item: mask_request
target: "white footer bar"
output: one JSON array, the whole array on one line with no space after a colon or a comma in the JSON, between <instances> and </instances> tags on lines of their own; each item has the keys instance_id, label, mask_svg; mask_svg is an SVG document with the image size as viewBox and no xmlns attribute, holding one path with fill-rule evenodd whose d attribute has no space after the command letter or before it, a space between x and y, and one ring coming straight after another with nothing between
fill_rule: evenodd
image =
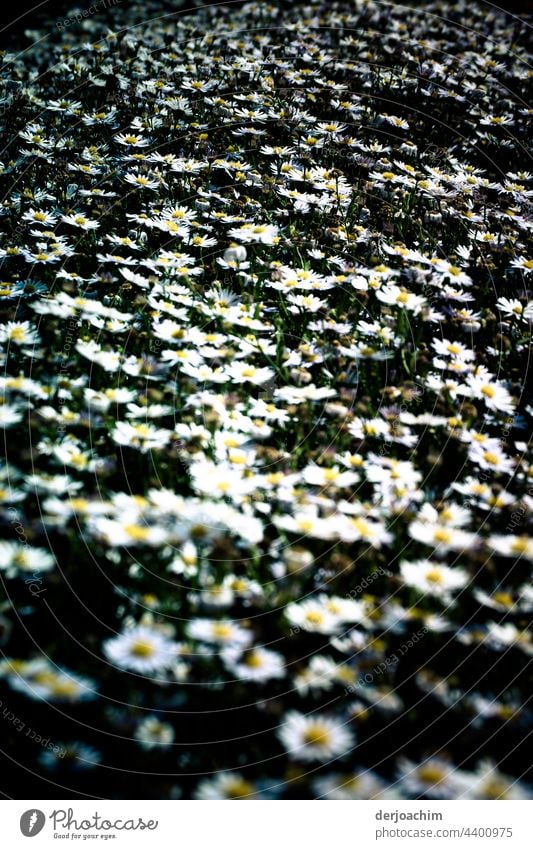
<instances>
[{"instance_id":1,"label":"white footer bar","mask_svg":"<svg viewBox=\"0 0 533 849\"><path fill-rule=\"evenodd\" d=\"M306 849L403 849L445 849L455 847L459 849L533 849L532 803L525 801L374 802L366 801L327 802L317 801L250 801L237 807L228 801L207 802L193 801L128 800L6 801L0 804L1 839L6 849L23 846L35 848L76 844L81 845L165 849L283 849L302 846Z\"/></svg>"}]
</instances>

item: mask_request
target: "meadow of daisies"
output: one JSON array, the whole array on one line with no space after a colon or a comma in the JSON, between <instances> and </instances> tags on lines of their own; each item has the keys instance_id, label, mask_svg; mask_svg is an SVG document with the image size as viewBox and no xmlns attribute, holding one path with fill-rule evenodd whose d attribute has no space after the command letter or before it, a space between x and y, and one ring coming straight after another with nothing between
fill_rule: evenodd
<instances>
[{"instance_id":1,"label":"meadow of daisies","mask_svg":"<svg viewBox=\"0 0 533 849\"><path fill-rule=\"evenodd\" d=\"M527 445L533 415L528 360L533 319L530 197L527 25L480 2L436 2L412 8L364 0L238 4L179 12L179 3L137 2L28 34L31 46L2 52L1 59L0 339L2 350L0 422L6 458L0 468L0 579L0 705L3 793L11 796L188 799L530 799L527 741L531 726L528 673L531 658L533 461Z\"/></svg>"}]
</instances>

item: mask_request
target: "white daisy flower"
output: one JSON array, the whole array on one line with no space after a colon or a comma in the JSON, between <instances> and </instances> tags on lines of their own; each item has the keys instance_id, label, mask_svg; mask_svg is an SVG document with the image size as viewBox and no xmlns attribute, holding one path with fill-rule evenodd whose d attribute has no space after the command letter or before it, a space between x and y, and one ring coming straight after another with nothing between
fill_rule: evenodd
<instances>
[{"instance_id":1,"label":"white daisy flower","mask_svg":"<svg viewBox=\"0 0 533 849\"><path fill-rule=\"evenodd\" d=\"M149 750L159 750L169 748L172 744L175 738L175 732L173 726L160 720L155 716L148 716L140 722L135 730L134 735L144 749Z\"/></svg>"},{"instance_id":2,"label":"white daisy flower","mask_svg":"<svg viewBox=\"0 0 533 849\"><path fill-rule=\"evenodd\" d=\"M412 587L425 594L447 597L451 592L465 587L469 580L469 575L465 570L455 567L450 567L428 560L421 560L410 562L403 561L400 565L400 575L405 584Z\"/></svg>"},{"instance_id":3,"label":"white daisy flower","mask_svg":"<svg viewBox=\"0 0 533 849\"><path fill-rule=\"evenodd\" d=\"M168 669L177 660L177 644L169 639L159 630L143 625L137 625L123 633L104 641L103 647L104 653L108 660L119 668L129 670L143 674Z\"/></svg>"},{"instance_id":4,"label":"white daisy flower","mask_svg":"<svg viewBox=\"0 0 533 849\"><path fill-rule=\"evenodd\" d=\"M230 620L195 619L187 625L187 630L188 636L192 639L221 646L239 647L243 649L250 645L253 638L253 634Z\"/></svg>"},{"instance_id":5,"label":"white daisy flower","mask_svg":"<svg viewBox=\"0 0 533 849\"><path fill-rule=\"evenodd\" d=\"M229 672L241 682L261 682L284 677L286 673L283 655L273 651L259 647L254 647L242 653L240 648L228 648L221 653L221 658Z\"/></svg>"},{"instance_id":6,"label":"white daisy flower","mask_svg":"<svg viewBox=\"0 0 533 849\"><path fill-rule=\"evenodd\" d=\"M306 715L295 711L289 711L278 730L278 735L289 756L294 760L309 761L316 760L326 762L348 754L355 744L355 736L348 726L339 719L323 714Z\"/></svg>"}]
</instances>

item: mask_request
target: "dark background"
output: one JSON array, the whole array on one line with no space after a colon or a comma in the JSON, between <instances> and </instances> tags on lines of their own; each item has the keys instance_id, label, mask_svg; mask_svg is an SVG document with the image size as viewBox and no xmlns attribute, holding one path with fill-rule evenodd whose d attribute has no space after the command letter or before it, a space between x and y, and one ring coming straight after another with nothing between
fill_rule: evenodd
<instances>
[{"instance_id":1,"label":"dark background","mask_svg":"<svg viewBox=\"0 0 533 849\"><path fill-rule=\"evenodd\" d=\"M46 27L49 22L61 21L77 11L81 12L91 7L97 0L3 0L0 15L0 48L13 50L17 47L26 47L33 41L24 35L25 31ZM160 5L170 11L174 10L183 13L194 9L202 5L212 5L204 0L160 0ZM112 21L114 8L110 3L110 9L100 7L97 13L100 22ZM121 0L117 8L125 9L128 4L128 0ZM212 0L213 4L221 3L221 0ZM238 0L239 6L243 3ZM231 5L235 0L230 0Z\"/></svg>"},{"instance_id":2,"label":"dark background","mask_svg":"<svg viewBox=\"0 0 533 849\"><path fill-rule=\"evenodd\" d=\"M17 46L24 47L31 41L23 35L25 30L39 28L46 19L59 20L68 17L68 13L76 9L83 10L89 8L95 0L2 0L2 9L0 15L0 47L13 49ZM493 5L514 14L533 12L533 0L501 0ZM197 0L161 0L161 4L170 10L184 12L200 5L210 5L210 3ZM100 9L98 13L100 20L105 20L105 16L112 18L113 8L109 10ZM228 5L242 5L239 1L232 0ZM129 0L122 0L120 5L123 9ZM397 0L405 5L410 0ZM283 5L283 0L278 0L278 5ZM214 0L215 4L222 0ZM486 8L491 8L488 2Z\"/></svg>"}]
</instances>

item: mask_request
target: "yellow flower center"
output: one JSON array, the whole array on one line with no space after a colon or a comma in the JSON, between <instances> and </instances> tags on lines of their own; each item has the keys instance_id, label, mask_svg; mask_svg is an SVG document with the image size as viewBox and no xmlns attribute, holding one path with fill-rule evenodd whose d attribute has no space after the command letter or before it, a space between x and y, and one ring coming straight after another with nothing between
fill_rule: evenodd
<instances>
[{"instance_id":1,"label":"yellow flower center","mask_svg":"<svg viewBox=\"0 0 533 849\"><path fill-rule=\"evenodd\" d=\"M271 473L266 476L266 480L269 484L276 485L282 482L284 478L284 473L278 472L276 473Z\"/></svg>"},{"instance_id":2,"label":"yellow flower center","mask_svg":"<svg viewBox=\"0 0 533 849\"><path fill-rule=\"evenodd\" d=\"M145 437L149 436L150 433L150 429L148 425L144 424L140 424L135 426L135 430L138 436L141 437Z\"/></svg>"},{"instance_id":3,"label":"yellow flower center","mask_svg":"<svg viewBox=\"0 0 533 849\"><path fill-rule=\"evenodd\" d=\"M253 785L243 779L235 779L230 783L226 789L226 794L228 799L236 800L245 798L254 794L255 792Z\"/></svg>"},{"instance_id":4,"label":"yellow flower center","mask_svg":"<svg viewBox=\"0 0 533 849\"><path fill-rule=\"evenodd\" d=\"M498 710L498 715L503 719L507 720L512 718L519 712L515 708L508 706L501 706Z\"/></svg>"},{"instance_id":5,"label":"yellow flower center","mask_svg":"<svg viewBox=\"0 0 533 849\"><path fill-rule=\"evenodd\" d=\"M508 786L504 783L495 779L493 779L486 783L483 789L487 798L494 799L506 799L508 795Z\"/></svg>"},{"instance_id":6,"label":"yellow flower center","mask_svg":"<svg viewBox=\"0 0 533 849\"><path fill-rule=\"evenodd\" d=\"M530 540L526 537L519 537L515 540L514 540L511 546L511 550L515 553L519 554L526 553L530 545Z\"/></svg>"},{"instance_id":7,"label":"yellow flower center","mask_svg":"<svg viewBox=\"0 0 533 849\"><path fill-rule=\"evenodd\" d=\"M149 528L134 524L129 524L124 527L124 530L132 540L144 541L149 538L150 534L150 530Z\"/></svg>"},{"instance_id":8,"label":"yellow flower center","mask_svg":"<svg viewBox=\"0 0 533 849\"><path fill-rule=\"evenodd\" d=\"M26 337L26 330L21 327L14 327L10 332L10 337L13 341L18 342L23 342Z\"/></svg>"},{"instance_id":9,"label":"yellow flower center","mask_svg":"<svg viewBox=\"0 0 533 849\"><path fill-rule=\"evenodd\" d=\"M305 616L306 621L310 624L315 625L319 625L323 623L324 617L322 613L318 611L308 611Z\"/></svg>"},{"instance_id":10,"label":"yellow flower center","mask_svg":"<svg viewBox=\"0 0 533 849\"><path fill-rule=\"evenodd\" d=\"M71 696L75 696L78 692L78 688L76 684L72 682L58 682L53 684L50 688L52 694L59 697L63 696L67 697Z\"/></svg>"},{"instance_id":11,"label":"yellow flower center","mask_svg":"<svg viewBox=\"0 0 533 849\"><path fill-rule=\"evenodd\" d=\"M226 639L230 637L232 632L231 626L227 624L221 623L215 623L212 628L212 634L216 637L222 639Z\"/></svg>"},{"instance_id":12,"label":"yellow flower center","mask_svg":"<svg viewBox=\"0 0 533 849\"><path fill-rule=\"evenodd\" d=\"M154 648L152 644L146 640L141 639L133 643L131 647L130 652L133 656L141 658L146 658L151 657L154 653Z\"/></svg>"},{"instance_id":13,"label":"yellow flower center","mask_svg":"<svg viewBox=\"0 0 533 849\"><path fill-rule=\"evenodd\" d=\"M420 768L418 774L420 779L427 784L435 785L443 781L445 774L443 770L434 766L425 766Z\"/></svg>"},{"instance_id":14,"label":"yellow flower center","mask_svg":"<svg viewBox=\"0 0 533 849\"><path fill-rule=\"evenodd\" d=\"M327 745L330 739L329 729L321 723L314 723L309 725L304 734L304 740L306 744L313 746Z\"/></svg>"},{"instance_id":15,"label":"yellow flower center","mask_svg":"<svg viewBox=\"0 0 533 849\"><path fill-rule=\"evenodd\" d=\"M436 569L432 569L427 572L425 576L427 581L431 583L436 583L434 584L442 583L443 579L441 572Z\"/></svg>"},{"instance_id":16,"label":"yellow flower center","mask_svg":"<svg viewBox=\"0 0 533 849\"><path fill-rule=\"evenodd\" d=\"M249 652L245 658L245 664L251 668L260 668L263 664L261 657L258 652Z\"/></svg>"},{"instance_id":17,"label":"yellow flower center","mask_svg":"<svg viewBox=\"0 0 533 849\"><path fill-rule=\"evenodd\" d=\"M73 511L82 511L86 510L90 503L85 499L82 498L70 499L70 506Z\"/></svg>"},{"instance_id":18,"label":"yellow flower center","mask_svg":"<svg viewBox=\"0 0 533 849\"><path fill-rule=\"evenodd\" d=\"M512 597L509 593L505 592L499 592L492 595L493 600L497 603L503 605L507 607L512 607L514 602Z\"/></svg>"}]
</instances>

